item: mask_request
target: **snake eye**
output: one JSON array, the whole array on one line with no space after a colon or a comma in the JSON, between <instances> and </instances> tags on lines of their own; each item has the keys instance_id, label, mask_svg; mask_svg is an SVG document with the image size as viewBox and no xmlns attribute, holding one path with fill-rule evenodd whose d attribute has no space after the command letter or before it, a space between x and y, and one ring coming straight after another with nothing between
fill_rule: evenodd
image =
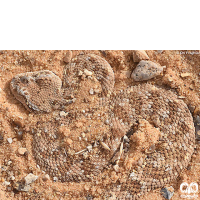
<instances>
[{"instance_id":1,"label":"snake eye","mask_svg":"<svg viewBox=\"0 0 200 200\"><path fill-rule=\"evenodd\" d=\"M27 77L26 76L22 76L21 78L20 76L20 81L25 84L27 84L29 82Z\"/></svg>"}]
</instances>

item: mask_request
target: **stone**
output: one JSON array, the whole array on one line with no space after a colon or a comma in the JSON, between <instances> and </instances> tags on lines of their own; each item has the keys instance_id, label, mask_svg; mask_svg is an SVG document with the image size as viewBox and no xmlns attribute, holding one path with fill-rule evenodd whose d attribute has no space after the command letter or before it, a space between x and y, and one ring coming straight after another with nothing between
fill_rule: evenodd
<instances>
[{"instance_id":1,"label":"stone","mask_svg":"<svg viewBox=\"0 0 200 200\"><path fill-rule=\"evenodd\" d=\"M46 181L50 179L50 176L47 174L45 174L42 178L43 181Z\"/></svg>"},{"instance_id":2,"label":"stone","mask_svg":"<svg viewBox=\"0 0 200 200\"><path fill-rule=\"evenodd\" d=\"M14 121L13 119L14 124L18 126L19 127L24 127L24 120L22 116L15 116Z\"/></svg>"},{"instance_id":3,"label":"stone","mask_svg":"<svg viewBox=\"0 0 200 200\"><path fill-rule=\"evenodd\" d=\"M15 180L15 177L13 175L8 178L13 181Z\"/></svg>"},{"instance_id":4,"label":"stone","mask_svg":"<svg viewBox=\"0 0 200 200\"><path fill-rule=\"evenodd\" d=\"M184 77L192 76L192 74L190 73L181 73L181 77L185 78Z\"/></svg>"},{"instance_id":5,"label":"stone","mask_svg":"<svg viewBox=\"0 0 200 200\"><path fill-rule=\"evenodd\" d=\"M24 155L27 150L26 148L20 148L19 147L18 152L20 155Z\"/></svg>"},{"instance_id":6,"label":"stone","mask_svg":"<svg viewBox=\"0 0 200 200\"><path fill-rule=\"evenodd\" d=\"M60 116L63 117L64 115L64 117L68 115L68 111L67 113L63 111L60 111Z\"/></svg>"},{"instance_id":7,"label":"stone","mask_svg":"<svg viewBox=\"0 0 200 200\"><path fill-rule=\"evenodd\" d=\"M68 50L63 60L65 63L69 63L71 61L72 57L72 51L69 50L69 52Z\"/></svg>"},{"instance_id":8,"label":"stone","mask_svg":"<svg viewBox=\"0 0 200 200\"><path fill-rule=\"evenodd\" d=\"M92 146L91 145L87 146L88 153L89 152L92 150Z\"/></svg>"},{"instance_id":9,"label":"stone","mask_svg":"<svg viewBox=\"0 0 200 200\"><path fill-rule=\"evenodd\" d=\"M31 186L29 185L24 185L24 183L19 182L15 182L17 183L14 183L13 187L18 191L28 192L31 188Z\"/></svg>"},{"instance_id":10,"label":"stone","mask_svg":"<svg viewBox=\"0 0 200 200\"><path fill-rule=\"evenodd\" d=\"M142 60L149 60L149 56L147 54L144 50L134 50L133 53L133 61L136 62L140 62Z\"/></svg>"},{"instance_id":11,"label":"stone","mask_svg":"<svg viewBox=\"0 0 200 200\"><path fill-rule=\"evenodd\" d=\"M82 76L83 74L83 73L80 69L78 72L78 76Z\"/></svg>"},{"instance_id":12,"label":"stone","mask_svg":"<svg viewBox=\"0 0 200 200\"><path fill-rule=\"evenodd\" d=\"M164 71L162 70L166 67L164 65L163 67L158 64L151 61L145 61L143 60L139 62L139 63L133 71L131 77L132 78L136 81L142 81L151 79L159 75Z\"/></svg>"},{"instance_id":13,"label":"stone","mask_svg":"<svg viewBox=\"0 0 200 200\"><path fill-rule=\"evenodd\" d=\"M89 91L89 92L92 96L94 94L94 90L91 88Z\"/></svg>"},{"instance_id":14,"label":"stone","mask_svg":"<svg viewBox=\"0 0 200 200\"><path fill-rule=\"evenodd\" d=\"M13 142L12 138L7 138L8 143L12 144L11 143Z\"/></svg>"},{"instance_id":15,"label":"stone","mask_svg":"<svg viewBox=\"0 0 200 200\"><path fill-rule=\"evenodd\" d=\"M24 178L25 182L25 185L28 185L32 183L38 179L38 176L35 175L31 173L29 174Z\"/></svg>"},{"instance_id":16,"label":"stone","mask_svg":"<svg viewBox=\"0 0 200 200\"><path fill-rule=\"evenodd\" d=\"M84 69L84 72L86 76L90 76L94 73L86 69Z\"/></svg>"},{"instance_id":17,"label":"stone","mask_svg":"<svg viewBox=\"0 0 200 200\"><path fill-rule=\"evenodd\" d=\"M23 131L18 131L17 134L18 139L20 139L20 141L23 137Z\"/></svg>"},{"instance_id":18,"label":"stone","mask_svg":"<svg viewBox=\"0 0 200 200\"><path fill-rule=\"evenodd\" d=\"M171 199L174 194L174 189L171 185L169 188L162 188L161 190L161 194L165 197L163 198L170 199Z\"/></svg>"},{"instance_id":19,"label":"stone","mask_svg":"<svg viewBox=\"0 0 200 200\"><path fill-rule=\"evenodd\" d=\"M57 177L53 177L53 181L55 182L59 180L58 179Z\"/></svg>"},{"instance_id":20,"label":"stone","mask_svg":"<svg viewBox=\"0 0 200 200\"><path fill-rule=\"evenodd\" d=\"M10 182L6 181L5 181L2 183L6 186L10 185Z\"/></svg>"},{"instance_id":21,"label":"stone","mask_svg":"<svg viewBox=\"0 0 200 200\"><path fill-rule=\"evenodd\" d=\"M110 123L110 122L107 118L104 123L107 125L111 124Z\"/></svg>"},{"instance_id":22,"label":"stone","mask_svg":"<svg viewBox=\"0 0 200 200\"><path fill-rule=\"evenodd\" d=\"M138 161L138 165L141 166L142 166L143 162L143 158L140 158Z\"/></svg>"}]
</instances>

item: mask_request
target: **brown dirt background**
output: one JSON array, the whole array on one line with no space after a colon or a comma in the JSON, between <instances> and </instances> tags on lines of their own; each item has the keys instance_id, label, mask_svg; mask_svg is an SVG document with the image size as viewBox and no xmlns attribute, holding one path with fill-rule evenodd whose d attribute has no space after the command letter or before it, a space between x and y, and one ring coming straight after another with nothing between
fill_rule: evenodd
<instances>
[{"instance_id":1,"label":"brown dirt background","mask_svg":"<svg viewBox=\"0 0 200 200\"><path fill-rule=\"evenodd\" d=\"M0 144L0 199L4 200L31 199L55 200L74 199L85 199L89 191L97 199L101 199L101 189L97 187L90 188L90 183L67 183L53 182L51 179L45 182L42 179L43 173L37 166L31 152L31 145L32 137L28 132L24 132L22 141L17 136L16 131L20 131L20 127L22 124L26 127L26 118L31 115L14 97L11 93L9 88L9 84L12 78L17 74L25 72L44 70L50 70L56 73L62 80L63 76L63 70L66 64L63 59L68 51L49 50L45 51L23 51L0 51L0 134L3 135L3 140ZM158 51L148 50L146 51L151 61L156 62L166 67L161 75L148 81L142 81L160 86L173 91L179 96L183 97L184 102L187 104L193 115L194 119L200 114L199 96L200 94L200 51L168 51L170 50ZM114 70L116 82L115 89L120 90L126 88L127 86L140 84L129 77L131 73L137 64L133 62L133 51L129 50L122 51L120 50L116 51L110 50L101 51L97 50L93 51L84 51L76 50L72 52L72 58L81 53L93 53L106 59ZM197 182L200 188L200 158L199 149L200 143L196 142L196 147L190 163L187 169L183 170L179 178L168 186L175 187L175 193L171 200L176 200L180 199L180 184L183 182L191 183L192 182ZM31 184L31 188L29 192L18 192L13 189L16 182L23 179L29 173L39 176L38 180ZM156 189L141 198L145 200L163 200L164 198L160 193L160 189ZM16 151L21 147L26 147L29 152L28 156L21 156ZM10 175L15 175L15 180L10 182L9 186L3 185L4 181L9 181ZM12 144L7 143L7 138L13 138ZM180 73L191 73L186 77L182 77ZM200 200L200 193L198 198Z\"/></svg>"}]
</instances>

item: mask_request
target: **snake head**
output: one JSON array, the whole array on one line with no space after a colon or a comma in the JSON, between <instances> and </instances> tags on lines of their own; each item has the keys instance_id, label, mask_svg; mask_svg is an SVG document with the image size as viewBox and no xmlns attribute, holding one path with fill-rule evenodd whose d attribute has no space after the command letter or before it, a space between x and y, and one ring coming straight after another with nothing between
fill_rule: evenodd
<instances>
[{"instance_id":1,"label":"snake head","mask_svg":"<svg viewBox=\"0 0 200 200\"><path fill-rule=\"evenodd\" d=\"M62 94L62 90L61 89L62 83L61 79L52 72L47 70L42 70L44 71L30 72L24 73L17 75L11 80L10 87L11 91L17 100L18 100L24 105L26 109L30 111L41 112L51 112L54 108L55 102L60 103L58 104L63 104Z\"/></svg>"}]
</instances>

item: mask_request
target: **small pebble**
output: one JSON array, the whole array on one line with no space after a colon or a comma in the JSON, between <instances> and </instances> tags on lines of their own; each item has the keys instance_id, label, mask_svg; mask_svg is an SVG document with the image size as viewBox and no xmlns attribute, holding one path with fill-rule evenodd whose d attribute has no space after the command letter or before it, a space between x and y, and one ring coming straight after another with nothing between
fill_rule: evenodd
<instances>
[{"instance_id":1,"label":"small pebble","mask_svg":"<svg viewBox=\"0 0 200 200\"><path fill-rule=\"evenodd\" d=\"M72 55L72 51L69 50L69 52L68 50L63 60L65 63L69 63L71 61Z\"/></svg>"},{"instance_id":2,"label":"small pebble","mask_svg":"<svg viewBox=\"0 0 200 200\"><path fill-rule=\"evenodd\" d=\"M105 122L106 125L109 125L110 123L108 119L106 119Z\"/></svg>"},{"instance_id":3,"label":"small pebble","mask_svg":"<svg viewBox=\"0 0 200 200\"><path fill-rule=\"evenodd\" d=\"M132 76L131 74L131 78L132 78L136 81L142 81L151 79L159 75L164 71L162 70L166 67L164 65L163 67L158 64L155 63L150 61L145 61L143 60L139 62L139 63L133 71Z\"/></svg>"},{"instance_id":4,"label":"small pebble","mask_svg":"<svg viewBox=\"0 0 200 200\"><path fill-rule=\"evenodd\" d=\"M147 54L144 50L134 50L133 53L133 61L136 62L140 62L142 60L149 60L149 56Z\"/></svg>"},{"instance_id":5,"label":"small pebble","mask_svg":"<svg viewBox=\"0 0 200 200\"><path fill-rule=\"evenodd\" d=\"M89 92L92 96L94 94L94 90L91 88Z\"/></svg>"},{"instance_id":6,"label":"small pebble","mask_svg":"<svg viewBox=\"0 0 200 200\"><path fill-rule=\"evenodd\" d=\"M58 179L57 177L53 177L53 181L55 182L59 180Z\"/></svg>"},{"instance_id":7,"label":"small pebble","mask_svg":"<svg viewBox=\"0 0 200 200\"><path fill-rule=\"evenodd\" d=\"M161 194L165 197L163 198L170 199L171 199L174 194L174 189L172 186L168 188L162 188L161 190Z\"/></svg>"},{"instance_id":8,"label":"small pebble","mask_svg":"<svg viewBox=\"0 0 200 200\"><path fill-rule=\"evenodd\" d=\"M192 76L192 74L190 73L181 73L181 77L185 78L184 77Z\"/></svg>"},{"instance_id":9,"label":"small pebble","mask_svg":"<svg viewBox=\"0 0 200 200\"><path fill-rule=\"evenodd\" d=\"M61 117L66 116L69 114L63 111L60 111L60 115Z\"/></svg>"},{"instance_id":10,"label":"small pebble","mask_svg":"<svg viewBox=\"0 0 200 200\"><path fill-rule=\"evenodd\" d=\"M9 179L13 181L14 179L15 181L15 177L14 176L10 176Z\"/></svg>"},{"instance_id":11,"label":"small pebble","mask_svg":"<svg viewBox=\"0 0 200 200\"><path fill-rule=\"evenodd\" d=\"M85 137L85 133L83 133L81 134L83 138Z\"/></svg>"},{"instance_id":12,"label":"small pebble","mask_svg":"<svg viewBox=\"0 0 200 200\"><path fill-rule=\"evenodd\" d=\"M10 185L10 182L6 181L5 180L3 184L6 186Z\"/></svg>"},{"instance_id":13,"label":"small pebble","mask_svg":"<svg viewBox=\"0 0 200 200\"><path fill-rule=\"evenodd\" d=\"M83 74L83 73L80 69L78 72L78 76L82 76Z\"/></svg>"},{"instance_id":14,"label":"small pebble","mask_svg":"<svg viewBox=\"0 0 200 200\"><path fill-rule=\"evenodd\" d=\"M24 127L24 120L22 116L15 116L14 123L16 125L20 127Z\"/></svg>"},{"instance_id":15,"label":"small pebble","mask_svg":"<svg viewBox=\"0 0 200 200\"><path fill-rule=\"evenodd\" d=\"M10 159L7 164L8 164L9 167L12 163L12 161Z\"/></svg>"},{"instance_id":16,"label":"small pebble","mask_svg":"<svg viewBox=\"0 0 200 200\"><path fill-rule=\"evenodd\" d=\"M116 172L120 171L119 170L119 166L118 165L114 165L113 167Z\"/></svg>"},{"instance_id":17,"label":"small pebble","mask_svg":"<svg viewBox=\"0 0 200 200\"><path fill-rule=\"evenodd\" d=\"M27 150L26 148L20 148L19 147L18 152L20 155L24 155Z\"/></svg>"},{"instance_id":18,"label":"small pebble","mask_svg":"<svg viewBox=\"0 0 200 200\"><path fill-rule=\"evenodd\" d=\"M13 142L12 138L7 138L8 143L12 144L11 143Z\"/></svg>"},{"instance_id":19,"label":"small pebble","mask_svg":"<svg viewBox=\"0 0 200 200\"><path fill-rule=\"evenodd\" d=\"M30 185L24 185L23 183L17 182L15 183L14 184L14 188L19 191L22 191L27 192L31 189Z\"/></svg>"},{"instance_id":20,"label":"small pebble","mask_svg":"<svg viewBox=\"0 0 200 200\"><path fill-rule=\"evenodd\" d=\"M86 69L84 69L84 72L86 76L90 76L94 73Z\"/></svg>"},{"instance_id":21,"label":"small pebble","mask_svg":"<svg viewBox=\"0 0 200 200\"><path fill-rule=\"evenodd\" d=\"M142 166L143 162L143 158L140 158L138 161L138 165L141 166Z\"/></svg>"},{"instance_id":22,"label":"small pebble","mask_svg":"<svg viewBox=\"0 0 200 200\"><path fill-rule=\"evenodd\" d=\"M87 145L87 150L90 152L92 150L92 146L90 144L88 147Z\"/></svg>"},{"instance_id":23,"label":"small pebble","mask_svg":"<svg viewBox=\"0 0 200 200\"><path fill-rule=\"evenodd\" d=\"M50 179L50 176L47 174L45 174L42 178L43 181L46 181Z\"/></svg>"},{"instance_id":24,"label":"small pebble","mask_svg":"<svg viewBox=\"0 0 200 200\"><path fill-rule=\"evenodd\" d=\"M21 140L23 136L23 132L22 131L18 131L17 133L18 139L20 139Z\"/></svg>"},{"instance_id":25,"label":"small pebble","mask_svg":"<svg viewBox=\"0 0 200 200\"><path fill-rule=\"evenodd\" d=\"M34 181L38 179L38 176L35 175L31 173L30 173L23 179L25 180L25 184L28 185L34 182Z\"/></svg>"}]
</instances>

